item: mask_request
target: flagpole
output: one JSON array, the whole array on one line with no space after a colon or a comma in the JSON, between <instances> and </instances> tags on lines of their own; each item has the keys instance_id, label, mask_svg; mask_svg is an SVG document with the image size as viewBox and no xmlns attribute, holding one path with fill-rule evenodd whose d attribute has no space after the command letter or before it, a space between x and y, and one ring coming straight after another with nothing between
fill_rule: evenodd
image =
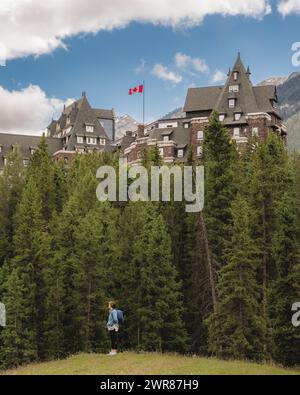
<instances>
[{"instance_id":1,"label":"flagpole","mask_svg":"<svg viewBox=\"0 0 300 395\"><path fill-rule=\"evenodd\" d=\"M145 127L145 81L143 81L143 124Z\"/></svg>"}]
</instances>

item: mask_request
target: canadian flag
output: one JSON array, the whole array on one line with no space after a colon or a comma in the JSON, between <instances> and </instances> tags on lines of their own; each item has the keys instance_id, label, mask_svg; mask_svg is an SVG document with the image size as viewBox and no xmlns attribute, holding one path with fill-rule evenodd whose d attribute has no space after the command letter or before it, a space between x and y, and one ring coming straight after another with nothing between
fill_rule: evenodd
<instances>
[{"instance_id":1,"label":"canadian flag","mask_svg":"<svg viewBox=\"0 0 300 395\"><path fill-rule=\"evenodd\" d=\"M143 93L144 87L144 85L139 85L138 87L130 88L129 91L129 95L132 95L138 93Z\"/></svg>"}]
</instances>

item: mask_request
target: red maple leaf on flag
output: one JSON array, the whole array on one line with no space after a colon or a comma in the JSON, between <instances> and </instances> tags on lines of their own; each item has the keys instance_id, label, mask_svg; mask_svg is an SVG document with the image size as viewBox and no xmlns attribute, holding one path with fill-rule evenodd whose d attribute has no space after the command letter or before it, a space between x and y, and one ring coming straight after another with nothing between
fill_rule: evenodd
<instances>
[{"instance_id":1,"label":"red maple leaf on flag","mask_svg":"<svg viewBox=\"0 0 300 395\"><path fill-rule=\"evenodd\" d=\"M141 85L137 86L139 87L135 86L134 88L130 88L129 91L129 95L132 95L138 93L143 93L144 89L144 85L143 84Z\"/></svg>"}]
</instances>

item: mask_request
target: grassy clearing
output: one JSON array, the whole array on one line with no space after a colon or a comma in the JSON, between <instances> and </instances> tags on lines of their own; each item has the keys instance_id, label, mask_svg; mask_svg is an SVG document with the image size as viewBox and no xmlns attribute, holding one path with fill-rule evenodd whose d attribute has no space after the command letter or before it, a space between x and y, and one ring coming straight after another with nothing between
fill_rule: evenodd
<instances>
[{"instance_id":1,"label":"grassy clearing","mask_svg":"<svg viewBox=\"0 0 300 395\"><path fill-rule=\"evenodd\" d=\"M35 364L4 372L4 374L13 375L106 375L111 374L115 375L166 374L180 374L189 375L193 374L202 375L228 375L232 374L245 375L296 375L300 374L300 369L284 369L275 365L259 364L237 361L224 361L211 358L186 357L173 355L164 355L148 353L134 354L136 353L123 353L114 357L109 357L105 355L91 354L82 354L74 356L64 360Z\"/></svg>"}]
</instances>

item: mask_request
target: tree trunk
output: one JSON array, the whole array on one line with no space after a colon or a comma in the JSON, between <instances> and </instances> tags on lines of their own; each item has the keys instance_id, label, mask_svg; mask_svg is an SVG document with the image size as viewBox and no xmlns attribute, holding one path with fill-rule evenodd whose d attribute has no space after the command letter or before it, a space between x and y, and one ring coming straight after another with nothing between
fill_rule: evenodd
<instances>
[{"instance_id":1,"label":"tree trunk","mask_svg":"<svg viewBox=\"0 0 300 395\"><path fill-rule=\"evenodd\" d=\"M206 226L203 213L202 211L199 216L200 224L202 231L204 241L205 251L207 259L207 266L208 270L211 293L213 307L214 313L216 310L217 300L215 283L214 272L214 267L211 256L208 239Z\"/></svg>"}]
</instances>

